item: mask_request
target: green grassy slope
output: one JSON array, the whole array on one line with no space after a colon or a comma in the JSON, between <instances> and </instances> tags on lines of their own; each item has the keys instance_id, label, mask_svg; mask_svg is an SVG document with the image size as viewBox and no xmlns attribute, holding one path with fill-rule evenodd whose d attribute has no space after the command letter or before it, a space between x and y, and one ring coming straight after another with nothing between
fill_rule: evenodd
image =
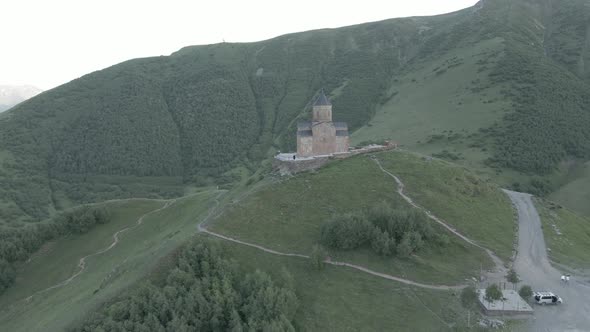
<instances>
[{"instance_id":1,"label":"green grassy slope","mask_svg":"<svg viewBox=\"0 0 590 332\"><path fill-rule=\"evenodd\" d=\"M297 329L303 331L384 331L388 330L405 331L450 331L448 324L466 327L467 314L461 306L458 296L446 291L432 291L410 287L375 277L353 270L328 266L324 271L315 271L310 268L309 263L301 259L279 257L261 252L255 249L229 244L224 244L232 255L245 267L245 272L259 269L279 278L282 269L291 273L295 282L296 291L300 304L295 319Z\"/></svg>"},{"instance_id":2,"label":"green grassy slope","mask_svg":"<svg viewBox=\"0 0 590 332\"><path fill-rule=\"evenodd\" d=\"M60 239L54 243L49 243L20 268L16 284L0 297L0 331L63 331L66 327L80 319L98 305L123 291L156 269L166 256L182 243L195 234L197 223L207 215L207 211L213 206L213 199L219 193L212 191L186 197L179 200L168 208L146 216L140 226L120 235L120 242L110 251L88 258L85 271L67 285L34 296L36 291L61 282L77 270L78 259L90 253L96 252L111 245L113 233L134 224L141 215L164 205L160 201L133 201L109 204L114 218L110 223L98 226L86 234L78 237ZM32 300L25 299L33 294Z\"/></svg>"},{"instance_id":3,"label":"green grassy slope","mask_svg":"<svg viewBox=\"0 0 590 332\"><path fill-rule=\"evenodd\" d=\"M353 137L354 141L391 138L420 151L430 153L446 150L469 166L476 167L493 176L512 168L519 172L503 178L505 185L531 174L549 175L568 155L587 160L590 155L588 71L588 6L582 0L570 1L564 6L554 0L482 1L472 8L440 16L389 20L348 27L291 34L255 43L206 45L187 47L169 56L132 60L85 76L29 100L0 116L0 220L4 223L36 220L48 217L57 209L82 202L113 197L168 197L181 195L184 185L212 185L236 180L228 171L245 165L252 173L271 151L294 149L295 121L308 115L310 100L322 86L332 95L336 120L348 122L352 131L361 128ZM153 177L167 184L168 188L132 186L138 182L151 182Z\"/></svg>"},{"instance_id":4,"label":"green grassy slope","mask_svg":"<svg viewBox=\"0 0 590 332\"><path fill-rule=\"evenodd\" d=\"M502 37L490 38L465 47L454 49L431 61L421 63L395 79L390 89L391 98L377 109L375 117L364 127L353 133L352 138L353 144L375 139L390 138L409 149L429 154L449 150L461 157L460 162L475 169L485 167L483 161L490 157L492 152L489 147L469 145L473 142L472 136L477 135L480 128L488 128L501 119L511 107L510 101L501 96L502 85L492 86L489 77L490 66L481 63L494 63L504 50L504 41Z\"/></svg>"},{"instance_id":5,"label":"green grassy slope","mask_svg":"<svg viewBox=\"0 0 590 332\"><path fill-rule=\"evenodd\" d=\"M440 33L451 39L455 30L469 31L477 38L463 47L461 43L443 55L427 56L421 61L410 62L400 76L395 76L389 92L392 99L377 108L376 116L364 127L353 134L353 142L390 138L414 150L429 154L440 153L508 186L516 182L530 190L542 191L533 182L539 174L549 181L548 191L556 189L563 183L554 179L560 161L571 157L587 160L589 156L590 99L585 62L587 56L588 28L589 7L585 1L513 1L497 0L482 2L475 7L473 16Z\"/></svg>"},{"instance_id":6,"label":"green grassy slope","mask_svg":"<svg viewBox=\"0 0 590 332\"><path fill-rule=\"evenodd\" d=\"M46 288L68 278L78 271L78 264L80 258L95 252L99 249L108 247L113 242L112 235L119 230L134 225L138 218L142 215L163 206L165 202L145 200L131 203L127 201L105 204L105 206L112 214L112 221L106 224L97 227L88 233L80 235L72 234L46 243L24 263L20 264L17 270L17 277L14 284L2 297L3 303L9 303L26 297L38 291ZM26 289L26 294L21 292Z\"/></svg>"},{"instance_id":7,"label":"green grassy slope","mask_svg":"<svg viewBox=\"0 0 590 332\"><path fill-rule=\"evenodd\" d=\"M580 269L590 269L590 219L581 216L559 205L547 200L537 199L535 203L541 217L545 240L549 250L549 257L553 261L571 268Z\"/></svg>"},{"instance_id":8,"label":"green grassy slope","mask_svg":"<svg viewBox=\"0 0 590 332\"><path fill-rule=\"evenodd\" d=\"M556 61L565 66L572 72L586 80L590 79L590 11L587 10L590 6L586 0L573 0L564 2L556 1L548 1L548 5L543 10L546 31L545 38L546 51L548 55Z\"/></svg>"},{"instance_id":9,"label":"green grassy slope","mask_svg":"<svg viewBox=\"0 0 590 332\"><path fill-rule=\"evenodd\" d=\"M550 199L570 209L586 216L590 216L590 205L587 203L590 202L590 162L577 166L568 182L550 195Z\"/></svg>"},{"instance_id":10,"label":"green grassy slope","mask_svg":"<svg viewBox=\"0 0 590 332\"><path fill-rule=\"evenodd\" d=\"M286 181L264 187L227 210L210 228L215 231L284 252L310 253L313 245L319 241L321 224L336 214L358 211L373 206L376 202L385 201L397 208L410 208L397 193L397 187L393 179L381 171L375 162L366 156L359 156L346 160L333 162L316 173L307 173ZM427 161L418 156L400 152L378 153L385 168L400 176L408 187L409 195L415 197L416 201L445 219L460 231L496 251L498 255L506 259L510 257L514 232L513 216L509 201L496 187L472 175L464 169L437 161ZM459 283L463 278L473 276L483 263L486 268L492 264L484 252L449 235L451 243L448 247L437 249L430 248L413 256L410 260L383 258L365 249L350 251L333 251L329 254L335 259L363 265L376 270L431 283ZM446 232L437 225L433 225L439 232Z\"/></svg>"},{"instance_id":11,"label":"green grassy slope","mask_svg":"<svg viewBox=\"0 0 590 332\"><path fill-rule=\"evenodd\" d=\"M322 30L284 36L263 42L246 44L228 44L188 47L170 56L133 60L90 74L29 100L0 118L0 180L1 185L0 199L12 208L2 214L3 220L44 218L64 200L77 202L84 201L90 192L100 192L103 197L113 197L113 191L130 196L167 195L152 188L143 191L132 188L123 183L134 177L169 177L171 182L204 185L216 178L218 183L226 180L219 178L224 172L243 164L255 170L257 162L264 158L271 145L287 148L293 145L292 139L280 140L284 133L293 131L294 118L304 111L310 100L322 86L329 91L341 87L342 95L333 102L338 109L338 120L347 121L352 129L359 127L369 119L392 72L401 63L392 54L409 52L418 33L417 22L391 20L335 30ZM103 182L120 186L104 187ZM169 192L177 195L178 189Z\"/></svg>"},{"instance_id":12,"label":"green grassy slope","mask_svg":"<svg viewBox=\"0 0 590 332\"><path fill-rule=\"evenodd\" d=\"M114 297L133 287L137 281L149 275L159 277L166 273L167 256L195 233L197 223L209 214L216 198L227 204L226 212L211 224L212 229L279 250L308 253L319 236L318 224L335 213L360 209L382 200L399 207L407 205L396 192L395 182L381 171L375 162L365 155L334 162L315 173L309 173L267 184L263 181L249 191L243 188L220 197L221 191L209 191L182 198L164 210L146 216L142 225L120 236L120 243L109 252L88 258L86 270L68 285L26 298L41 289L64 280L75 271L79 258L108 246L115 231L133 225L140 215L163 206L164 201L138 200L107 203L113 215L111 222L97 226L88 233L77 237L63 238L46 245L19 269L16 284L0 297L0 330L21 331L58 331L81 322L86 315ZM451 330L451 326L465 325L466 314L460 305L457 295L450 292L418 289L342 267L327 266L323 271L314 271L307 260L269 255L254 249L223 242L230 254L247 271L260 269L280 279L282 267L293 275L300 304L295 319L298 328L305 330L382 330L394 325L400 330ZM403 152L388 152L376 154L386 169L400 175L408 187L409 194L433 212L442 216L467 235L480 240L479 233L468 226L473 212L460 212L467 204L481 214L476 221L494 236L480 242L503 254L509 250L510 243L502 242L501 237L512 238L512 224L511 208L497 188L478 179L461 168ZM492 265L484 252L449 236L452 240L449 245L441 249L427 248L406 260L380 257L365 249L349 252L331 252L332 259L357 263L373 269L428 283L462 284L468 278L478 274L482 261L484 269ZM449 196L449 205L443 208L432 202ZM429 190L414 189L420 181L429 181ZM490 207L482 207L485 200Z\"/></svg>"},{"instance_id":13,"label":"green grassy slope","mask_svg":"<svg viewBox=\"0 0 590 332\"><path fill-rule=\"evenodd\" d=\"M460 232L495 252L500 257L507 260L511 257L513 249L515 226L513 212L509 199L493 182L479 178L464 168L444 161L435 159L431 160L423 156L407 153L392 153L379 155L385 168L402 179L406 185L407 194L421 205L425 207L452 225Z\"/></svg>"}]
</instances>

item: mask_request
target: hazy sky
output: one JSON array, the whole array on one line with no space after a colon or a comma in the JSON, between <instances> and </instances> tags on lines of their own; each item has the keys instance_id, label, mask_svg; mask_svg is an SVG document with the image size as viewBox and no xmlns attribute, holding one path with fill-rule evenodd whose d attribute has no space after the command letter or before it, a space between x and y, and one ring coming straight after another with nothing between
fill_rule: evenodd
<instances>
[{"instance_id":1,"label":"hazy sky","mask_svg":"<svg viewBox=\"0 0 590 332\"><path fill-rule=\"evenodd\" d=\"M7 0L0 2L0 84L31 84L44 89L52 88L88 73L132 58L170 54L184 46L228 42L241 42L263 40L287 33L322 28L331 28L397 17L440 14L464 8L476 4L477 0L365 0L361 1L331 0L293 0L289 1L267 0L218 1L178 0L76 0Z\"/></svg>"}]
</instances>

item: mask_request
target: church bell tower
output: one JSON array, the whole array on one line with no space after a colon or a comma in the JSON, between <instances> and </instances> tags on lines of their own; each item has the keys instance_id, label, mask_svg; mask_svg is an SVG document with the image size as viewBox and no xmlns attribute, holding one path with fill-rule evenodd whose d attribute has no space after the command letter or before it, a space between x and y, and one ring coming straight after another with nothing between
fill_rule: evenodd
<instances>
[{"instance_id":1,"label":"church bell tower","mask_svg":"<svg viewBox=\"0 0 590 332\"><path fill-rule=\"evenodd\" d=\"M332 105L329 100L326 96L323 90L322 90L319 97L316 100L313 106L313 117L312 122L332 122Z\"/></svg>"}]
</instances>

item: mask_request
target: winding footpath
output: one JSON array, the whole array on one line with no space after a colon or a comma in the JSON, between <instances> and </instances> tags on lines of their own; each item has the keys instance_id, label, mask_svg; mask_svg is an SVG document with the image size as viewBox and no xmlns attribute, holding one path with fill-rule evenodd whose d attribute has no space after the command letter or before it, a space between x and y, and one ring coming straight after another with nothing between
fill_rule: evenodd
<instances>
[{"instance_id":1,"label":"winding footpath","mask_svg":"<svg viewBox=\"0 0 590 332\"><path fill-rule=\"evenodd\" d=\"M495 255L493 251L478 244L474 241L465 236L460 233L455 229L423 207L414 202L411 198L404 193L405 184L395 175L388 171L384 169L380 162L377 158L372 158L379 167L381 171L393 178L397 184L398 189L397 190L398 194L408 203L412 206L423 211L429 218L442 226L456 236L469 244L474 246L485 251L492 260L494 262L496 270L504 272L506 269L501 259Z\"/></svg>"},{"instance_id":2,"label":"winding footpath","mask_svg":"<svg viewBox=\"0 0 590 332\"><path fill-rule=\"evenodd\" d=\"M144 214L138 219L134 225L122 229L116 232L112 235L113 241L109 246L96 252L80 258L78 265L77 264L78 271L71 276L67 279L59 283L34 293L25 299L25 301L29 301L33 299L33 297L44 293L54 289L68 285L71 282L84 272L86 268L86 262L88 258L95 256L100 255L109 251L115 247L119 242L119 236L123 233L134 229L142 224L145 217L163 210L167 208L171 205L176 202L176 198L171 200L169 200L161 207L151 211ZM106 202L126 201L133 200L132 199L127 199L123 200L111 200ZM103 202L99 204L106 203Z\"/></svg>"},{"instance_id":3,"label":"winding footpath","mask_svg":"<svg viewBox=\"0 0 590 332\"><path fill-rule=\"evenodd\" d=\"M423 211L432 220L438 223L447 229L453 234L468 243L485 251L495 263L497 270L504 271L505 269L502 260L495 255L492 251L478 244L460 233L427 210L413 201L404 191L405 186L399 178L390 172L384 169L378 159L372 158L383 172L393 178L397 185L397 192L404 200L414 207ZM459 290L465 288L467 285L457 285L453 286L445 285L435 285L425 284L402 278L388 274L374 271L365 267L345 262L334 261L327 259L323 263L336 266L342 266L358 270L371 275L409 285L427 289L440 290ZM205 220L198 224L198 231L234 243L255 248L264 252L280 256L295 257L306 259L310 259L310 256L297 253L284 253L260 245L247 242L214 232L207 229L206 225L213 213L211 213ZM216 206L212 211L217 209L219 202L216 198Z\"/></svg>"},{"instance_id":4,"label":"winding footpath","mask_svg":"<svg viewBox=\"0 0 590 332\"><path fill-rule=\"evenodd\" d=\"M379 277L418 287L436 290L460 290L466 286L461 285L456 286L438 285L433 285L420 283L410 280L401 278L391 275L374 271L362 266L357 265L344 262L325 260L323 263L336 266L343 266L355 269ZM264 252L280 256L295 257L307 259L310 259L310 256L296 253L285 253L270 249L259 245L246 242L227 236L213 232L205 228L200 228L200 232L202 232L221 239L238 244L255 248Z\"/></svg>"},{"instance_id":5,"label":"winding footpath","mask_svg":"<svg viewBox=\"0 0 590 332\"><path fill-rule=\"evenodd\" d=\"M518 214L519 232L518 252L514 264L515 269L523 280L523 283L531 285L534 290L552 290L564 299L564 303L559 306L536 307L535 316L531 323L532 331L590 331L590 286L577 280L575 275L570 285L561 283L559 278L562 273L552 266L548 258L540 218L529 194L504 190L511 200ZM179 200L159 200L166 203L163 206L148 212L139 217L134 225L121 229L112 235L113 242L107 247L79 259L76 272L64 281L34 293L23 300L31 301L34 297L54 289L68 285L86 270L87 260L91 257L103 254L115 248L120 241L120 235L139 227L146 217L168 208ZM505 271L503 263L493 252L465 236L423 207L416 203L405 192L405 186L401 179L385 169L377 158L372 158L382 172L394 179L397 186L397 193L410 205L423 211L430 219L439 224L454 235L469 244L485 251L495 263L498 270ZM202 233L237 244L254 248L273 255L309 259L310 256L297 253L284 253L259 245L247 242L208 230L207 225L224 211L219 209L220 199L227 191L220 191L214 200L215 205L210 210L206 217L197 224L198 234ZM417 287L434 290L460 290L467 285L434 285L421 283L372 270L358 265L326 259L325 264L350 268L378 277ZM107 200L107 202L128 201L136 199ZM447 323L439 317L443 323Z\"/></svg>"}]
</instances>

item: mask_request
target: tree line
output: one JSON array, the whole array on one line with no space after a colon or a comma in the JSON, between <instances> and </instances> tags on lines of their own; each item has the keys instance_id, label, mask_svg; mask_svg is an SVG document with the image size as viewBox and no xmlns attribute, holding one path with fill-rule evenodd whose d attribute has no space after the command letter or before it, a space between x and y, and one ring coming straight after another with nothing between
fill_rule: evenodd
<instances>
[{"instance_id":1,"label":"tree line","mask_svg":"<svg viewBox=\"0 0 590 332\"><path fill-rule=\"evenodd\" d=\"M377 255L407 257L423 248L428 244L435 246L443 246L448 244L449 240L446 235L435 232L424 213L414 210L395 210L386 203L382 202L365 211L338 215L321 226L320 242L327 247L343 250L351 250L363 247L370 247Z\"/></svg>"},{"instance_id":2,"label":"tree line","mask_svg":"<svg viewBox=\"0 0 590 332\"><path fill-rule=\"evenodd\" d=\"M0 228L0 295L13 284L16 274L15 268L17 263L24 261L33 253L39 249L45 242L67 234L82 234L87 232L93 227L98 224L103 224L109 222L111 218L110 214L105 207L97 206L85 206L61 213L48 222L28 225L20 228Z\"/></svg>"},{"instance_id":3,"label":"tree line","mask_svg":"<svg viewBox=\"0 0 590 332\"><path fill-rule=\"evenodd\" d=\"M76 332L97 331L233 331L295 331L293 319L298 306L298 300L293 287L292 278L289 274L279 283L263 272L259 271L243 274L239 264L229 258L218 244L202 240L194 240L181 250L167 276L164 280L149 280L137 288L104 305L91 315L79 326L71 330Z\"/></svg>"}]
</instances>

